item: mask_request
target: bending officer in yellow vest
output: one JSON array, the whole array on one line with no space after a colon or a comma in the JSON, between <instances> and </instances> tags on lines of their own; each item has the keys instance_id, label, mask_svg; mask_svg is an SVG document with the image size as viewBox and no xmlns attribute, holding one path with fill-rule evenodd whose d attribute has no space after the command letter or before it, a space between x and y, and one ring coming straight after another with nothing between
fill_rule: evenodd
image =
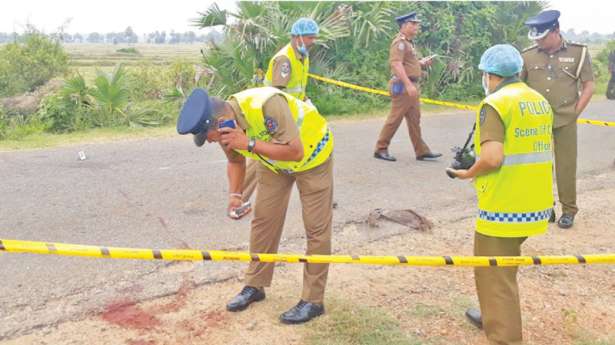
<instances>
[{"instance_id":1,"label":"bending officer in yellow vest","mask_svg":"<svg viewBox=\"0 0 615 345\"><path fill-rule=\"evenodd\" d=\"M227 211L231 212L242 204L240 191L243 186L246 166L246 157L256 161L258 192L256 197L254 217L251 224L250 253L277 253L292 188L296 181L302 206L302 211L307 240L307 254L331 254L331 240L333 180L332 163L333 137L326 121L314 107L271 86L246 90L235 94L226 101L209 97L204 89L196 89L186 102L178 120L177 129L180 134L193 133L197 143L203 145L205 141L219 142L228 159L227 169L230 195ZM291 324L306 322L324 313L324 294L328 271L328 264L304 263L303 293L298 304L280 316L281 322ZM265 299L264 288L270 286L273 274L274 263L250 262L245 278L245 288L226 305L228 311L242 311L252 303Z\"/></svg>"},{"instance_id":2,"label":"bending officer in yellow vest","mask_svg":"<svg viewBox=\"0 0 615 345\"><path fill-rule=\"evenodd\" d=\"M264 86L273 86L289 94L298 99L303 100L311 104L311 102L306 96L306 88L308 80L309 64L309 49L314 43L317 38L319 32L319 28L316 22L309 18L300 18L293 25L291 29L291 41L276 53L270 61L264 81ZM249 200L255 189L257 184L256 177L256 166L253 161L249 160L247 166L242 193L242 199L246 202Z\"/></svg>"},{"instance_id":3,"label":"bending officer in yellow vest","mask_svg":"<svg viewBox=\"0 0 615 345\"><path fill-rule=\"evenodd\" d=\"M474 256L521 256L521 245L528 237L541 234L546 231L553 204L552 185L552 135L553 113L547 99L519 80L518 75L523 65L523 60L519 52L511 45L496 45L484 51L478 68L483 71L483 86L487 95L480 105L477 114L477 123L474 141L477 160L469 170L447 170L460 179L473 178L478 200L478 213L474 243ZM465 314L476 326L483 328L491 345L522 345L522 324L517 279L517 267L475 267L475 278L480 310L470 309Z\"/></svg>"}]
</instances>

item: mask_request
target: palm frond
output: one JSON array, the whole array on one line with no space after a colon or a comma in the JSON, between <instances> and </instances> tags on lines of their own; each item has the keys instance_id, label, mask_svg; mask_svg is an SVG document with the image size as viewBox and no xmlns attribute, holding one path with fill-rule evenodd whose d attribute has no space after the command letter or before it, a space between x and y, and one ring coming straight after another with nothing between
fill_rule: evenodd
<instances>
[{"instance_id":1,"label":"palm frond","mask_svg":"<svg viewBox=\"0 0 615 345\"><path fill-rule=\"evenodd\" d=\"M196 19L192 20L193 25L198 26L196 27L204 28L227 24L227 18L228 14L226 10L222 10L218 7L217 3L213 3L205 12L198 12L200 17Z\"/></svg>"}]
</instances>

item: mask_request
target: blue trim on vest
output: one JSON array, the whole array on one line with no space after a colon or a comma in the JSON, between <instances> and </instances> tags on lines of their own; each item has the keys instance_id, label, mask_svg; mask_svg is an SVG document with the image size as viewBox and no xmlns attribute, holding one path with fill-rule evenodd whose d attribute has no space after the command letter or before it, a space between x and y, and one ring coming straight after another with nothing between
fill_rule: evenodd
<instances>
[{"instance_id":1,"label":"blue trim on vest","mask_svg":"<svg viewBox=\"0 0 615 345\"><path fill-rule=\"evenodd\" d=\"M308 159L305 163L306 164L313 160L319 153L323 150L330 138L330 131L331 130L327 129L327 132L321 140L317 145L316 149L314 150Z\"/></svg>"},{"instance_id":2,"label":"blue trim on vest","mask_svg":"<svg viewBox=\"0 0 615 345\"><path fill-rule=\"evenodd\" d=\"M524 223L537 222L545 220L549 218L553 209L550 208L543 211L520 213L494 212L479 210L479 218L483 220L494 222L511 223Z\"/></svg>"}]
</instances>

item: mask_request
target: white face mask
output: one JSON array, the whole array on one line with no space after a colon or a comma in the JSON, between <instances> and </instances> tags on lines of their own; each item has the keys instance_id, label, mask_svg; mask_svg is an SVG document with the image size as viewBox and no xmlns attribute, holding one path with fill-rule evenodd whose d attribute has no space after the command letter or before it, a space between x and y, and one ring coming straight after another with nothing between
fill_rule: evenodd
<instances>
[{"instance_id":1,"label":"white face mask","mask_svg":"<svg viewBox=\"0 0 615 345\"><path fill-rule=\"evenodd\" d=\"M489 77L487 73L483 73L482 78L482 86L484 90L485 96L488 96L490 93L489 89L489 85L488 81Z\"/></svg>"},{"instance_id":2,"label":"white face mask","mask_svg":"<svg viewBox=\"0 0 615 345\"><path fill-rule=\"evenodd\" d=\"M309 56L309 52L304 42L302 37L300 35L299 37L301 42L299 43L302 44L298 46L297 49L300 54L305 57Z\"/></svg>"}]
</instances>

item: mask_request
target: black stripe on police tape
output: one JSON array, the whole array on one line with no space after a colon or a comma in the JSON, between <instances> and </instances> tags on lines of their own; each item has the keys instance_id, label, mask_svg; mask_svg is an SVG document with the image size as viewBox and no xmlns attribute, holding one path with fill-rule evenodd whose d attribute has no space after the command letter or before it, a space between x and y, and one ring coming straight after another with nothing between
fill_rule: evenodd
<instances>
[{"instance_id":1,"label":"black stripe on police tape","mask_svg":"<svg viewBox=\"0 0 615 345\"><path fill-rule=\"evenodd\" d=\"M576 257L579 263L582 264L586 264L586 259L581 255L576 255Z\"/></svg>"},{"instance_id":2,"label":"black stripe on police tape","mask_svg":"<svg viewBox=\"0 0 615 345\"><path fill-rule=\"evenodd\" d=\"M212 258L208 251L202 251L202 256L204 261L208 261L212 260Z\"/></svg>"},{"instance_id":3,"label":"black stripe on police tape","mask_svg":"<svg viewBox=\"0 0 615 345\"><path fill-rule=\"evenodd\" d=\"M44 243L50 253L55 253L58 251L54 243ZM202 259L205 261L211 261L212 257L209 251L201 251ZM110 250L106 247L99 247L102 256L107 257L111 257ZM153 248L152 252L154 259L163 259L161 251ZM586 258L582 255L575 255L576 258L579 264L587 264ZM538 256L532 256L533 265L542 265L542 259ZM451 256L443 256L446 265L453 265L455 264ZM400 264L405 264L409 262L406 256L396 256ZM496 258L489 258L489 266L499 266ZM251 254L251 261L258 262L262 261L257 254ZM5 251L7 250L2 240L0 240L0 250ZM357 255L352 255L351 257L353 261L359 261L362 259ZM303 263L307 263L310 261L306 258L299 258L298 261Z\"/></svg>"}]
</instances>

